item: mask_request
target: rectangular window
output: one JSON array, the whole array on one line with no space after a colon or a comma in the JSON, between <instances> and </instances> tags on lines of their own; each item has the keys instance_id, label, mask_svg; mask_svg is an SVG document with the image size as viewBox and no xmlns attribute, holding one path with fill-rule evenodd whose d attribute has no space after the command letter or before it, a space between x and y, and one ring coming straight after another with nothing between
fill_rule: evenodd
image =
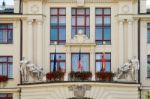
<instances>
[{"instance_id":1,"label":"rectangular window","mask_svg":"<svg viewBox=\"0 0 150 99\"><path fill-rule=\"evenodd\" d=\"M11 44L13 40L13 24L9 23L0 23L0 44Z\"/></svg>"},{"instance_id":2,"label":"rectangular window","mask_svg":"<svg viewBox=\"0 0 150 99\"><path fill-rule=\"evenodd\" d=\"M80 56L81 72L82 71L89 71L90 69L90 58L89 54L85 53L81 53ZM77 72L78 70L79 58L79 54L75 53L73 53L72 56L72 71L73 71Z\"/></svg>"},{"instance_id":3,"label":"rectangular window","mask_svg":"<svg viewBox=\"0 0 150 99\"><path fill-rule=\"evenodd\" d=\"M96 23L95 27L96 31L95 29L96 35L95 34L96 39L96 44L103 44L105 41L105 44L111 44L111 9L109 8L96 8L96 12L94 13L96 13L95 18L96 16L95 25Z\"/></svg>"},{"instance_id":4,"label":"rectangular window","mask_svg":"<svg viewBox=\"0 0 150 99\"><path fill-rule=\"evenodd\" d=\"M148 23L147 26L147 43L150 43L150 23Z\"/></svg>"},{"instance_id":5,"label":"rectangular window","mask_svg":"<svg viewBox=\"0 0 150 99\"><path fill-rule=\"evenodd\" d=\"M66 66L66 58L65 54L63 54L57 53L56 56L56 66L55 64L56 67L56 71L61 70L61 71L65 72ZM51 54L50 55L50 71L53 72L54 64L54 55L56 54L53 53Z\"/></svg>"},{"instance_id":6,"label":"rectangular window","mask_svg":"<svg viewBox=\"0 0 150 99\"><path fill-rule=\"evenodd\" d=\"M150 77L150 55L148 55L147 58L147 77Z\"/></svg>"},{"instance_id":7,"label":"rectangular window","mask_svg":"<svg viewBox=\"0 0 150 99\"><path fill-rule=\"evenodd\" d=\"M66 40L66 10L63 8L51 8L50 11L50 43L53 44L55 43L53 42L57 42L59 44L65 44Z\"/></svg>"},{"instance_id":8,"label":"rectangular window","mask_svg":"<svg viewBox=\"0 0 150 99\"><path fill-rule=\"evenodd\" d=\"M90 36L90 9L88 8L73 8L72 11L72 36L71 34L72 38L80 31L78 30L82 30L84 34L88 36L89 38Z\"/></svg>"},{"instance_id":9,"label":"rectangular window","mask_svg":"<svg viewBox=\"0 0 150 99\"><path fill-rule=\"evenodd\" d=\"M10 93L0 93L0 99L13 99L13 95Z\"/></svg>"},{"instance_id":10,"label":"rectangular window","mask_svg":"<svg viewBox=\"0 0 150 99\"><path fill-rule=\"evenodd\" d=\"M110 72L111 70L111 53L104 53L106 54L101 53L97 53L96 56L96 72L100 72L103 66L102 59L103 54L105 59L106 65L106 70L105 68L106 72Z\"/></svg>"},{"instance_id":11,"label":"rectangular window","mask_svg":"<svg viewBox=\"0 0 150 99\"><path fill-rule=\"evenodd\" d=\"M13 60L12 56L0 56L0 75L5 75L9 77L7 78L13 78Z\"/></svg>"}]
</instances>

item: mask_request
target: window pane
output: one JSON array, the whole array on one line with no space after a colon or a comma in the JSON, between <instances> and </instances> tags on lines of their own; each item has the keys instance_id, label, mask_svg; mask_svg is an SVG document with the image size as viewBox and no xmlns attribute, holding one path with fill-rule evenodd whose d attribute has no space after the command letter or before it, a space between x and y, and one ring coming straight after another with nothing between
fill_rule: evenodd
<instances>
[{"instance_id":1,"label":"window pane","mask_svg":"<svg viewBox=\"0 0 150 99\"><path fill-rule=\"evenodd\" d=\"M90 17L86 17L86 26L90 26Z\"/></svg>"},{"instance_id":2,"label":"window pane","mask_svg":"<svg viewBox=\"0 0 150 99\"><path fill-rule=\"evenodd\" d=\"M150 28L150 23L148 23L147 26L147 28Z\"/></svg>"},{"instance_id":3,"label":"window pane","mask_svg":"<svg viewBox=\"0 0 150 99\"><path fill-rule=\"evenodd\" d=\"M66 10L64 9L59 9L59 14L61 15L65 15L66 14Z\"/></svg>"},{"instance_id":4,"label":"window pane","mask_svg":"<svg viewBox=\"0 0 150 99\"><path fill-rule=\"evenodd\" d=\"M8 42L11 43L12 43L12 37L13 39L12 31L10 29L8 32Z\"/></svg>"},{"instance_id":5,"label":"window pane","mask_svg":"<svg viewBox=\"0 0 150 99\"><path fill-rule=\"evenodd\" d=\"M57 9L51 9L51 15L56 15L57 13Z\"/></svg>"},{"instance_id":6,"label":"window pane","mask_svg":"<svg viewBox=\"0 0 150 99\"><path fill-rule=\"evenodd\" d=\"M106 59L111 59L111 55L106 53L105 55Z\"/></svg>"},{"instance_id":7,"label":"window pane","mask_svg":"<svg viewBox=\"0 0 150 99\"><path fill-rule=\"evenodd\" d=\"M51 26L56 26L57 24L57 17L55 16L51 16Z\"/></svg>"},{"instance_id":8,"label":"window pane","mask_svg":"<svg viewBox=\"0 0 150 99\"><path fill-rule=\"evenodd\" d=\"M71 34L72 38L77 34L76 32L76 28L72 28Z\"/></svg>"},{"instance_id":9,"label":"window pane","mask_svg":"<svg viewBox=\"0 0 150 99\"><path fill-rule=\"evenodd\" d=\"M76 13L76 9L72 9L71 13L72 11L72 15L75 15Z\"/></svg>"},{"instance_id":10,"label":"window pane","mask_svg":"<svg viewBox=\"0 0 150 99\"><path fill-rule=\"evenodd\" d=\"M66 24L66 20L65 16L60 16L59 19L59 25L65 25Z\"/></svg>"},{"instance_id":11,"label":"window pane","mask_svg":"<svg viewBox=\"0 0 150 99\"><path fill-rule=\"evenodd\" d=\"M13 69L12 64L9 64L8 67L8 76L9 78L13 78Z\"/></svg>"},{"instance_id":12,"label":"window pane","mask_svg":"<svg viewBox=\"0 0 150 99\"><path fill-rule=\"evenodd\" d=\"M2 75L2 64L0 64L0 75Z\"/></svg>"},{"instance_id":13,"label":"window pane","mask_svg":"<svg viewBox=\"0 0 150 99\"><path fill-rule=\"evenodd\" d=\"M78 65L77 63L78 61L78 54L72 54L72 71L78 71L78 67L77 69Z\"/></svg>"},{"instance_id":14,"label":"window pane","mask_svg":"<svg viewBox=\"0 0 150 99\"><path fill-rule=\"evenodd\" d=\"M5 64L7 63L3 64L3 75L7 75L7 64Z\"/></svg>"},{"instance_id":15,"label":"window pane","mask_svg":"<svg viewBox=\"0 0 150 99\"><path fill-rule=\"evenodd\" d=\"M96 25L100 25L101 27L102 23L102 17L100 16L96 16Z\"/></svg>"},{"instance_id":16,"label":"window pane","mask_svg":"<svg viewBox=\"0 0 150 99\"><path fill-rule=\"evenodd\" d=\"M104 25L106 26L110 26L110 22L111 24L110 20L110 16L105 16L104 19Z\"/></svg>"},{"instance_id":17,"label":"window pane","mask_svg":"<svg viewBox=\"0 0 150 99\"><path fill-rule=\"evenodd\" d=\"M58 36L58 34L57 36L58 32L56 28L52 28L51 31L51 37L50 35L51 38L49 39L53 40L57 40Z\"/></svg>"},{"instance_id":18,"label":"window pane","mask_svg":"<svg viewBox=\"0 0 150 99\"><path fill-rule=\"evenodd\" d=\"M0 30L0 43L2 43L3 38L2 34L2 30Z\"/></svg>"},{"instance_id":19,"label":"window pane","mask_svg":"<svg viewBox=\"0 0 150 99\"><path fill-rule=\"evenodd\" d=\"M103 54L96 54L96 60L100 60L101 59L101 55Z\"/></svg>"},{"instance_id":20,"label":"window pane","mask_svg":"<svg viewBox=\"0 0 150 99\"><path fill-rule=\"evenodd\" d=\"M65 59L66 61L65 54L58 54L57 52L56 57L56 70L60 70L65 71L65 65L66 67ZM50 66L51 70L52 71L53 71L54 63L54 55L56 54L50 54L50 58L51 62L50 64L51 68Z\"/></svg>"},{"instance_id":21,"label":"window pane","mask_svg":"<svg viewBox=\"0 0 150 99\"><path fill-rule=\"evenodd\" d=\"M147 42L150 43L150 30L148 30L147 33Z\"/></svg>"},{"instance_id":22,"label":"window pane","mask_svg":"<svg viewBox=\"0 0 150 99\"><path fill-rule=\"evenodd\" d=\"M65 62L60 62L60 67L61 68L57 67L57 70L61 69L61 71L65 72ZM57 66L59 66L58 64Z\"/></svg>"},{"instance_id":23,"label":"window pane","mask_svg":"<svg viewBox=\"0 0 150 99\"><path fill-rule=\"evenodd\" d=\"M100 71L102 67L102 63L100 62L96 62L96 72L100 72Z\"/></svg>"},{"instance_id":24,"label":"window pane","mask_svg":"<svg viewBox=\"0 0 150 99\"><path fill-rule=\"evenodd\" d=\"M77 9L77 14L83 14L81 15L85 14L85 9Z\"/></svg>"},{"instance_id":25,"label":"window pane","mask_svg":"<svg viewBox=\"0 0 150 99\"><path fill-rule=\"evenodd\" d=\"M0 29L6 29L7 28L7 24L0 24Z\"/></svg>"},{"instance_id":26,"label":"window pane","mask_svg":"<svg viewBox=\"0 0 150 99\"><path fill-rule=\"evenodd\" d=\"M110 62L106 62L106 71L110 72L108 71L110 71L110 67L111 63Z\"/></svg>"},{"instance_id":27,"label":"window pane","mask_svg":"<svg viewBox=\"0 0 150 99\"><path fill-rule=\"evenodd\" d=\"M64 28L60 28L59 31L59 40L65 40L66 38L66 29Z\"/></svg>"},{"instance_id":28,"label":"window pane","mask_svg":"<svg viewBox=\"0 0 150 99\"><path fill-rule=\"evenodd\" d=\"M111 14L111 10L109 9L104 9L104 14Z\"/></svg>"},{"instance_id":29,"label":"window pane","mask_svg":"<svg viewBox=\"0 0 150 99\"><path fill-rule=\"evenodd\" d=\"M7 62L7 57L0 57L0 62Z\"/></svg>"},{"instance_id":30,"label":"window pane","mask_svg":"<svg viewBox=\"0 0 150 99\"><path fill-rule=\"evenodd\" d=\"M102 9L96 9L96 14L100 14L98 15L102 14Z\"/></svg>"},{"instance_id":31,"label":"window pane","mask_svg":"<svg viewBox=\"0 0 150 99\"><path fill-rule=\"evenodd\" d=\"M86 15L90 15L90 9L88 9L90 8L86 9Z\"/></svg>"},{"instance_id":32,"label":"window pane","mask_svg":"<svg viewBox=\"0 0 150 99\"><path fill-rule=\"evenodd\" d=\"M81 54L81 61L80 59L81 65L81 71L89 71L89 54ZM72 54L72 71L78 71L78 64L79 58L79 54Z\"/></svg>"},{"instance_id":33,"label":"window pane","mask_svg":"<svg viewBox=\"0 0 150 99\"><path fill-rule=\"evenodd\" d=\"M12 57L8 57L8 62L13 62L13 58Z\"/></svg>"},{"instance_id":34,"label":"window pane","mask_svg":"<svg viewBox=\"0 0 150 99\"><path fill-rule=\"evenodd\" d=\"M75 26L75 16L72 16L72 26Z\"/></svg>"},{"instance_id":35,"label":"window pane","mask_svg":"<svg viewBox=\"0 0 150 99\"><path fill-rule=\"evenodd\" d=\"M110 32L111 32L110 28L109 27L107 28L108 27L104 28L104 39L106 40L110 40L111 38Z\"/></svg>"},{"instance_id":36,"label":"window pane","mask_svg":"<svg viewBox=\"0 0 150 99\"><path fill-rule=\"evenodd\" d=\"M13 29L13 24L8 24L8 28L11 29Z\"/></svg>"},{"instance_id":37,"label":"window pane","mask_svg":"<svg viewBox=\"0 0 150 99\"><path fill-rule=\"evenodd\" d=\"M3 42L6 43L7 43L7 30L3 30Z\"/></svg>"},{"instance_id":38,"label":"window pane","mask_svg":"<svg viewBox=\"0 0 150 99\"><path fill-rule=\"evenodd\" d=\"M96 28L96 40L102 40L102 28Z\"/></svg>"},{"instance_id":39,"label":"window pane","mask_svg":"<svg viewBox=\"0 0 150 99\"><path fill-rule=\"evenodd\" d=\"M90 28L86 28L86 33L87 37L90 37Z\"/></svg>"},{"instance_id":40,"label":"window pane","mask_svg":"<svg viewBox=\"0 0 150 99\"><path fill-rule=\"evenodd\" d=\"M78 16L77 19L77 24L78 26L82 26L86 23L85 22L84 16Z\"/></svg>"}]
</instances>

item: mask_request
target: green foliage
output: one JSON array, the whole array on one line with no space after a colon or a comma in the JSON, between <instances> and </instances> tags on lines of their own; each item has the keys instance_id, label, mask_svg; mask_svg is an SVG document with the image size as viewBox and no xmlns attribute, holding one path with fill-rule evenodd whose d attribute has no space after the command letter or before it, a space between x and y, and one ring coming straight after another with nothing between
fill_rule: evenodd
<instances>
[{"instance_id":1,"label":"green foliage","mask_svg":"<svg viewBox=\"0 0 150 99\"><path fill-rule=\"evenodd\" d=\"M150 99L150 90L147 92L146 99Z\"/></svg>"}]
</instances>

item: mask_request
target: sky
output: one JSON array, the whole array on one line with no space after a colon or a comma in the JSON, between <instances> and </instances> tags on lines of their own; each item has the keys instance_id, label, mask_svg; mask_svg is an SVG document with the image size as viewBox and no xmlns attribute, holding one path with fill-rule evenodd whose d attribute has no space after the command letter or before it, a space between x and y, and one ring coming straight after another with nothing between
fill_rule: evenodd
<instances>
[{"instance_id":1,"label":"sky","mask_svg":"<svg viewBox=\"0 0 150 99\"><path fill-rule=\"evenodd\" d=\"M5 0L7 5L14 5L14 0ZM150 4L150 0L147 0L147 6L149 6L148 8L150 8ZM3 0L0 0L0 6L2 4Z\"/></svg>"},{"instance_id":2,"label":"sky","mask_svg":"<svg viewBox=\"0 0 150 99\"><path fill-rule=\"evenodd\" d=\"M147 5L150 5L150 0L147 0Z\"/></svg>"},{"instance_id":3,"label":"sky","mask_svg":"<svg viewBox=\"0 0 150 99\"><path fill-rule=\"evenodd\" d=\"M4 0L6 3L6 5L14 5L14 0ZM3 0L0 0L0 6L2 4Z\"/></svg>"}]
</instances>

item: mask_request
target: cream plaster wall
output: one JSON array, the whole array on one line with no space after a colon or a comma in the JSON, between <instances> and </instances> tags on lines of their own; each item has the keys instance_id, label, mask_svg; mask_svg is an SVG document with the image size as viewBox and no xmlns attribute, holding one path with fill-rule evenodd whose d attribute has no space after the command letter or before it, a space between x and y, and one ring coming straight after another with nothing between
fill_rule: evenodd
<instances>
[{"instance_id":1,"label":"cream plaster wall","mask_svg":"<svg viewBox=\"0 0 150 99\"><path fill-rule=\"evenodd\" d=\"M23 57L30 60L31 59L33 63L44 67L45 72L50 71L49 54L54 52L55 49L54 45L50 45L50 12L50 7L62 7L66 8L66 42L69 43L71 42L71 8L75 8L82 7L90 8L90 44L95 42L95 8L100 7L111 7L111 41L112 39L111 45L106 45L106 52L111 52L111 69L114 73L119 66L123 65L128 59L134 56L138 56L137 32L137 23L138 25L137 19L133 18L137 13L137 2L133 0L104 0L106 1L100 0L85 0L85 3L81 5L75 2L77 0L68 0L64 2L61 0L23 0L23 14L21 17L23 21ZM14 92L14 99L19 99L19 89L14 91L11 88L16 88L20 78L19 71L20 49L20 20L13 18L12 22L9 18L8 19L3 18L4 19L0 19L0 23L10 23L11 21L14 25L14 36L13 40L14 40L13 44L0 45L0 55L13 55L13 75L14 79L8 81L6 88L9 88L6 92ZM92 88L91 92L87 92L87 96L92 96L97 99L103 99L102 97L108 96L106 99L122 99L125 97L124 99L138 99L138 86L126 85L104 84L100 84L92 83ZM59 86L48 84L43 87L39 86L23 86L19 87L22 91L21 95L22 99L50 99L49 97L53 97L51 99L62 99L58 94L64 95L63 99L68 96L72 96L72 92L68 92L67 88L68 84L64 86L60 84ZM149 86L149 81L146 77L146 56L149 52L149 45L145 45L146 43L145 39L146 37L146 28L142 26L146 26L146 21L141 22L141 32L143 36L141 36L141 45L143 46L141 50L141 61L142 59L141 66L142 66L141 71L143 71L141 77L143 86ZM57 48L57 52L66 53L66 71L65 80L68 80L68 76L67 73L69 73L71 69L71 53L79 51L79 46L75 46L69 47L65 45L60 45L56 47ZM90 45L92 46L87 46L83 44L81 47L82 48L82 52L86 52L90 53L90 69L95 75L95 52L102 52L102 45L96 46ZM15 12L19 12L19 0L15 0ZM1 92L5 92L4 89L0 91ZM92 80L94 80L94 74L93 76ZM144 9L143 6L140 9ZM144 12L145 10L140 10Z\"/></svg>"},{"instance_id":2,"label":"cream plaster wall","mask_svg":"<svg viewBox=\"0 0 150 99\"><path fill-rule=\"evenodd\" d=\"M104 83L61 83L56 83L54 84L45 84L29 85L25 85L19 86L22 88L21 99L65 99L69 98L74 97L73 91L70 91L68 87L74 85L90 85L91 87L91 89L87 91L86 90L85 97L89 97L95 99L138 99L138 91L137 87L140 85L128 84L122 84Z\"/></svg>"}]
</instances>

